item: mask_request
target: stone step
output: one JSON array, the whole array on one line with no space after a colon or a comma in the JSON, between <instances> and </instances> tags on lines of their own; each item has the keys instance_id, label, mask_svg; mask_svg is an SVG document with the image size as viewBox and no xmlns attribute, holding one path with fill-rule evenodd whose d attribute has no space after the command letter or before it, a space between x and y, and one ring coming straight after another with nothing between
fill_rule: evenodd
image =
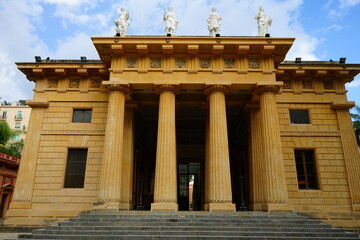
<instances>
[{"instance_id":1,"label":"stone step","mask_svg":"<svg viewBox=\"0 0 360 240\"><path fill-rule=\"evenodd\" d=\"M212 239L231 240L235 239L270 240L282 239L305 240L339 240L339 237L328 237L318 236L314 237L308 236L292 236L291 238L288 236L228 236L227 234L222 236L204 235L200 236L188 235L189 234L179 236L169 235L126 235L128 236L120 235L67 235L54 235L50 236L41 234L27 235L21 234L23 235L19 235L20 239L28 238L35 239L66 239L89 240L97 240L101 239L112 240L120 240L124 239L129 240L152 240L169 239L174 240L191 239L195 240L196 239L202 240L207 239ZM348 237L342 237L341 240L357 240L360 238L350 236Z\"/></svg>"},{"instance_id":2,"label":"stone step","mask_svg":"<svg viewBox=\"0 0 360 240\"><path fill-rule=\"evenodd\" d=\"M191 235L205 235L210 233L215 236L217 235L240 236L290 236L310 236L308 237L318 236L337 237L339 238L351 236L357 236L357 234L340 231L342 232L331 231L325 232L321 232L313 231L315 232L295 231L289 231L287 228L283 231L275 231L271 229L267 231L257 231L245 229L229 230L225 229L216 231L211 229L205 230L190 230L186 231L186 234ZM183 235L184 231L177 230L173 231L167 229L163 230L114 230L110 231L104 230L64 230L53 230L35 230L32 234L40 234L52 236L53 235L106 235L132 235L136 234L147 235Z\"/></svg>"},{"instance_id":3,"label":"stone step","mask_svg":"<svg viewBox=\"0 0 360 240\"><path fill-rule=\"evenodd\" d=\"M58 226L110 226L108 225L115 226L192 226L195 224L191 222L190 223L178 222L153 222L155 221L149 222L113 222L110 224L107 222L74 222L60 222ZM319 223L307 222L300 224L288 224L290 223L285 224L281 222L279 223L271 223L268 221L261 223L257 223L256 226L263 227L281 227L285 225L289 227L300 227L298 226L309 228L315 228L319 227L324 228L331 228L331 226L326 224ZM219 227L232 226L238 226L251 227L255 226L254 223L247 223L249 222L243 223L204 223L196 222L196 226L214 227L219 226Z\"/></svg>"},{"instance_id":4,"label":"stone step","mask_svg":"<svg viewBox=\"0 0 360 240\"><path fill-rule=\"evenodd\" d=\"M160 230L177 231L225 231L223 230L230 231L270 231L279 232L283 231L292 232L343 232L343 229L331 228L327 226L326 228L319 227L307 228L296 226L292 227L282 226L269 226L265 227L255 226L236 226L232 227L224 226L166 226L137 226L130 225L126 226L91 226L93 227L85 226L50 226L45 229L50 231L54 230L75 231L89 230L90 229L96 231L137 231L135 230L144 231L156 231ZM35 232L42 231L43 230L39 230Z\"/></svg>"}]
</instances>

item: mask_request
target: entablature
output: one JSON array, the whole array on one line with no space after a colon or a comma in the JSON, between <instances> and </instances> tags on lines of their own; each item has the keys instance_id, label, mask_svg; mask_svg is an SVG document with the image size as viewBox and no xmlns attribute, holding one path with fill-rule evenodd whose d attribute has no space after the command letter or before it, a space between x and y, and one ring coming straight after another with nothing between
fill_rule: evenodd
<instances>
[{"instance_id":1,"label":"entablature","mask_svg":"<svg viewBox=\"0 0 360 240\"><path fill-rule=\"evenodd\" d=\"M208 56L240 57L251 56L261 57L272 56L275 66L284 60L285 56L293 43L294 38L280 38L258 37L188 37L184 36L180 37L152 36L130 36L125 37L93 37L92 40L98 52L100 57L109 68L112 64L112 60L114 56L121 57L141 57L168 56L172 55L176 57L180 56L193 57L199 56L200 57Z\"/></svg>"},{"instance_id":2,"label":"entablature","mask_svg":"<svg viewBox=\"0 0 360 240\"><path fill-rule=\"evenodd\" d=\"M100 77L105 79L109 77L109 72L105 65L101 61L97 60L87 60L91 62L85 62L81 63L75 60L49 60L47 61L38 62L30 63L16 63L19 70L23 72L29 80L35 82L40 79L49 78L79 77Z\"/></svg>"}]
</instances>

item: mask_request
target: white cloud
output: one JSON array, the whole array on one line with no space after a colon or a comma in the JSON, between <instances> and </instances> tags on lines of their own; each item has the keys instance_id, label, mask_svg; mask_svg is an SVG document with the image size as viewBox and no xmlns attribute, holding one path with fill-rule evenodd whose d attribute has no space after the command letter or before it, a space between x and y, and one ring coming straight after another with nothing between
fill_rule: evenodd
<instances>
[{"instance_id":1,"label":"white cloud","mask_svg":"<svg viewBox=\"0 0 360 240\"><path fill-rule=\"evenodd\" d=\"M360 77L355 78L353 81L349 82L351 83L346 83L346 88L355 88L360 87Z\"/></svg>"},{"instance_id":2,"label":"white cloud","mask_svg":"<svg viewBox=\"0 0 360 240\"><path fill-rule=\"evenodd\" d=\"M340 8L345 8L355 6L355 5L360 4L360 0L339 0L340 4Z\"/></svg>"}]
</instances>

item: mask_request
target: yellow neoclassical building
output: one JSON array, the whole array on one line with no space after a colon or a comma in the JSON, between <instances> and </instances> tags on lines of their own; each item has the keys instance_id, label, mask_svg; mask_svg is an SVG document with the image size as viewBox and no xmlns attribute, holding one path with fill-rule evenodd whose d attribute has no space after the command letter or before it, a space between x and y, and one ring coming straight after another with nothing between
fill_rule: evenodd
<instances>
[{"instance_id":1,"label":"yellow neoclassical building","mask_svg":"<svg viewBox=\"0 0 360 240\"><path fill-rule=\"evenodd\" d=\"M294 38L250 37L220 37L128 36L124 37L97 37L91 38L102 60L42 60L38 58L35 62L17 63L18 68L32 81L36 83L33 100L25 101L32 109L22 161L13 199L4 224L45 224L50 220L77 216L80 212L95 209L170 211L232 211L243 210L258 211L333 212L354 213L360 211L360 159L349 112L354 103L347 100L344 84L351 81L360 71L360 64L349 64L344 61L283 61L293 42Z\"/></svg>"}]
</instances>

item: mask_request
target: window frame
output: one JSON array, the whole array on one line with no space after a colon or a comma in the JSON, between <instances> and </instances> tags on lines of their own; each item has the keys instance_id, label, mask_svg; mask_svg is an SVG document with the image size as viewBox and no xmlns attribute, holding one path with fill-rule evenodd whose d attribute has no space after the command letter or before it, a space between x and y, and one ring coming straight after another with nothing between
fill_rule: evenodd
<instances>
[{"instance_id":1,"label":"window frame","mask_svg":"<svg viewBox=\"0 0 360 240\"><path fill-rule=\"evenodd\" d=\"M21 122L15 122L15 127L14 128L16 129L20 129L21 127Z\"/></svg>"},{"instance_id":2,"label":"window frame","mask_svg":"<svg viewBox=\"0 0 360 240\"><path fill-rule=\"evenodd\" d=\"M67 151L66 160L65 158L66 163L64 168L63 181L63 188L66 189L85 189L85 183L87 168L88 159L89 153L89 149L87 148L83 148L70 147L66 149L68 150ZM71 151L72 150L86 150L86 156L84 164L85 164L84 171L83 171L84 173L82 174L75 174L78 175L78 176L83 175L83 179L82 186L76 186L72 185L68 186L67 183L67 176L74 175L76 175L74 174L68 174L69 160L69 155ZM74 160L73 162L75 162Z\"/></svg>"},{"instance_id":3,"label":"window frame","mask_svg":"<svg viewBox=\"0 0 360 240\"><path fill-rule=\"evenodd\" d=\"M298 190L305 191L317 191L321 190L321 187L319 179L320 179L318 168L316 153L316 149L312 148L294 148L294 157L296 176L297 180L297 184ZM308 161L305 159L304 161L304 152L306 151L312 151L312 163L314 167L314 174L313 178L315 182L316 188L310 188L309 185L309 174L310 176L312 175L308 173L307 169L307 165ZM299 176L298 172L296 156L296 151L301 151L302 153L302 164L304 172L305 184L305 188L300 188L299 180Z\"/></svg>"},{"instance_id":4,"label":"window frame","mask_svg":"<svg viewBox=\"0 0 360 240\"><path fill-rule=\"evenodd\" d=\"M71 122L74 123L91 123L92 121L92 108L74 108L73 111ZM75 121L75 113L79 111L81 111L81 120L79 121ZM85 121L85 113L86 111L90 111L91 112L90 116L90 120L89 122Z\"/></svg>"},{"instance_id":5,"label":"window frame","mask_svg":"<svg viewBox=\"0 0 360 240\"><path fill-rule=\"evenodd\" d=\"M291 125L307 125L311 124L312 120L311 119L310 109L306 109L303 108L299 109L289 109L289 121ZM293 122L291 116L291 111L307 111L308 115L308 121L307 123L303 123Z\"/></svg>"}]
</instances>

